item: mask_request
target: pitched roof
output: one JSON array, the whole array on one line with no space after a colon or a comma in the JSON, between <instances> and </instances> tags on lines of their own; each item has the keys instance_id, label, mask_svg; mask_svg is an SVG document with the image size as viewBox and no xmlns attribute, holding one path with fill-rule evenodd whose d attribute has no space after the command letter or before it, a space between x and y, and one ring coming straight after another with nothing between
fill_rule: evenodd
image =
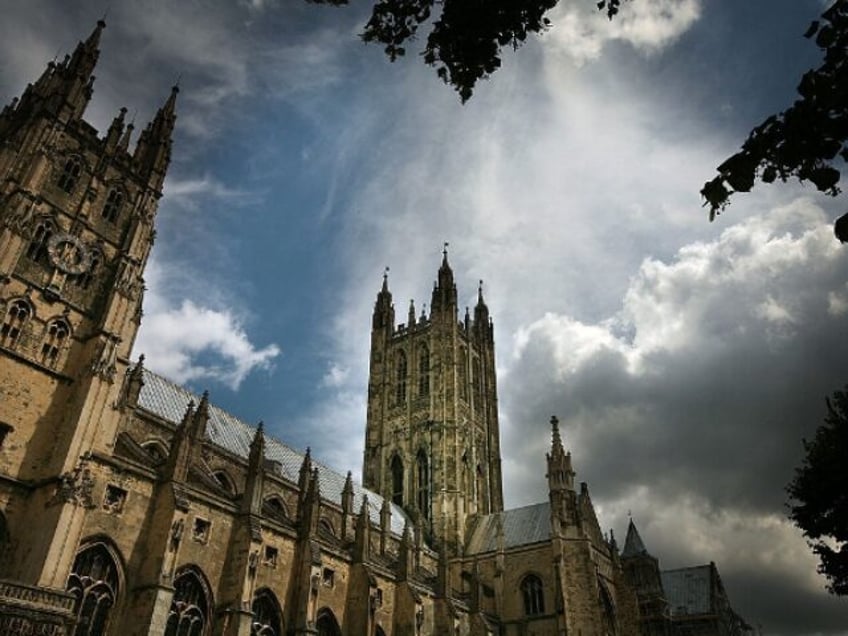
<instances>
[{"instance_id":1,"label":"pitched roof","mask_svg":"<svg viewBox=\"0 0 848 636\"><path fill-rule=\"evenodd\" d=\"M627 532L624 549L621 555L623 558L645 555L649 554L644 544L632 519L630 519Z\"/></svg>"},{"instance_id":2,"label":"pitched roof","mask_svg":"<svg viewBox=\"0 0 848 636\"><path fill-rule=\"evenodd\" d=\"M181 421L190 401L199 404L200 397L161 376L144 369L143 379L144 383L138 398L138 406L152 414L176 425ZM206 437L214 444L246 460L249 456L250 444L257 429L218 407L210 405ZM298 482L300 468L305 455L278 440L266 435L265 458L272 463L274 472L294 483ZM344 488L346 476L312 459L313 468L319 468L319 487L323 498L341 506L341 494ZM373 523L379 524L383 497L354 482L354 511L360 511L363 495L368 497L369 517ZM391 531L400 536L408 519L403 509L391 502Z\"/></svg>"},{"instance_id":3,"label":"pitched roof","mask_svg":"<svg viewBox=\"0 0 848 636\"><path fill-rule=\"evenodd\" d=\"M544 502L523 507L482 516L475 525L467 545L466 554L478 554L497 550L499 546L499 536L502 528L503 540L503 547L506 549L549 540L551 535L550 522L550 502Z\"/></svg>"}]
</instances>

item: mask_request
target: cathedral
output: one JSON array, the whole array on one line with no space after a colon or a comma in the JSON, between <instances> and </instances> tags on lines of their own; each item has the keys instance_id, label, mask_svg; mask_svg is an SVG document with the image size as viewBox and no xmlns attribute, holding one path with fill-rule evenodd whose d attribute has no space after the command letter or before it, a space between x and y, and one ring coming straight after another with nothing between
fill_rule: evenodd
<instances>
[{"instance_id":1,"label":"cathedral","mask_svg":"<svg viewBox=\"0 0 848 636\"><path fill-rule=\"evenodd\" d=\"M460 318L453 272L445 250L427 315L410 308L406 322L398 325L387 278L377 294L372 320L362 484L277 440L212 404L208 394L197 395L145 368L143 357L129 359L142 314L145 266L154 240L156 213L171 155L178 91L175 86L135 141L123 108L102 135L82 118L93 93L93 76L104 22L62 62L53 62L0 116L0 635L334 636L447 635L504 636L742 634L746 626L732 611L714 564L662 573L631 521L623 551L601 531L586 483L578 483L555 417L551 418L551 445L546 457L548 501L515 509L504 510L493 325L481 288L475 308Z\"/></svg>"}]
</instances>

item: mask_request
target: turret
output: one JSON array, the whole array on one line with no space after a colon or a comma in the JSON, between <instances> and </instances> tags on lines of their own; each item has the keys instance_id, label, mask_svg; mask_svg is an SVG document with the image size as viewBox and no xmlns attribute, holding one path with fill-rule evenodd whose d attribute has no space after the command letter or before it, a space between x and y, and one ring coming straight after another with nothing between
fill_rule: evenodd
<instances>
[{"instance_id":1,"label":"turret","mask_svg":"<svg viewBox=\"0 0 848 636\"><path fill-rule=\"evenodd\" d=\"M433 291L431 305L431 313L434 318L441 313L450 319L451 323L456 320L457 306L457 292L455 283L453 273L448 261L447 243L445 243L443 254L443 260L438 272L437 282Z\"/></svg>"},{"instance_id":2,"label":"turret","mask_svg":"<svg viewBox=\"0 0 848 636\"><path fill-rule=\"evenodd\" d=\"M570 453L565 453L559 429L559 422L557 416L552 416L550 421L552 429L552 437L551 452L546 455L547 461L547 474L549 489L552 493L567 490L574 491L574 479L575 473L572 468L571 457Z\"/></svg>"},{"instance_id":3,"label":"turret","mask_svg":"<svg viewBox=\"0 0 848 636\"><path fill-rule=\"evenodd\" d=\"M375 330L381 329L390 332L394 327L394 309L392 299L392 295L388 287L388 268L386 268L383 277L382 287L377 296L372 319L372 329Z\"/></svg>"},{"instance_id":4,"label":"turret","mask_svg":"<svg viewBox=\"0 0 848 636\"><path fill-rule=\"evenodd\" d=\"M477 303L474 309L474 333L480 340L489 341L493 340L493 330L488 308L484 300L483 293L483 281L480 279L478 289L478 298Z\"/></svg>"},{"instance_id":5,"label":"turret","mask_svg":"<svg viewBox=\"0 0 848 636\"><path fill-rule=\"evenodd\" d=\"M243 511L253 514L260 514L262 506L262 493L264 478L265 446L264 429L263 422L259 422L250 446L246 487L242 502Z\"/></svg>"},{"instance_id":6,"label":"turret","mask_svg":"<svg viewBox=\"0 0 848 636\"><path fill-rule=\"evenodd\" d=\"M133 158L140 173L145 177L149 179L151 187L157 190L161 189L171 156L172 136L176 119L175 108L179 87L175 85L165 103L158 111L154 118L141 133Z\"/></svg>"}]
</instances>

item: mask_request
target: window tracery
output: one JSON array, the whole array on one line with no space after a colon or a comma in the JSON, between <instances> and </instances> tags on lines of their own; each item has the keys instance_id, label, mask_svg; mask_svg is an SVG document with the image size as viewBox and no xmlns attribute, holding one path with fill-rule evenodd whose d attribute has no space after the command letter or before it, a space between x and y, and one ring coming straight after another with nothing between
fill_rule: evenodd
<instances>
[{"instance_id":1,"label":"window tracery","mask_svg":"<svg viewBox=\"0 0 848 636\"><path fill-rule=\"evenodd\" d=\"M525 614L529 616L536 615L544 613L544 599L542 582L540 578L533 574L528 574L522 581L520 585L523 597L524 603Z\"/></svg>"},{"instance_id":2,"label":"window tracery","mask_svg":"<svg viewBox=\"0 0 848 636\"><path fill-rule=\"evenodd\" d=\"M186 568L179 572L174 580L175 590L169 613L164 636L205 636L210 621L209 610L211 603L202 575L193 568Z\"/></svg>"},{"instance_id":3,"label":"window tracery","mask_svg":"<svg viewBox=\"0 0 848 636\"><path fill-rule=\"evenodd\" d=\"M22 333L27 322L32 314L32 309L28 302L22 299L18 299L10 303L3 323L0 327L0 344L10 348L14 348L20 339Z\"/></svg>"},{"instance_id":4,"label":"window tracery","mask_svg":"<svg viewBox=\"0 0 848 636\"><path fill-rule=\"evenodd\" d=\"M125 195L122 189L115 187L109 191L106 201L102 210L102 217L110 223L116 223L125 199Z\"/></svg>"},{"instance_id":5,"label":"window tracery","mask_svg":"<svg viewBox=\"0 0 848 636\"><path fill-rule=\"evenodd\" d=\"M318 634L318 636L341 636L341 632L337 621L332 611L327 608L324 608L318 612L318 619L316 623Z\"/></svg>"},{"instance_id":6,"label":"window tracery","mask_svg":"<svg viewBox=\"0 0 848 636\"><path fill-rule=\"evenodd\" d=\"M82 163L78 156L72 156L67 160L59 176L57 184L59 188L68 194L72 194L75 189L82 170Z\"/></svg>"},{"instance_id":7,"label":"window tracery","mask_svg":"<svg viewBox=\"0 0 848 636\"><path fill-rule=\"evenodd\" d=\"M406 403L406 386L408 371L407 358L405 352L401 350L397 352L396 365L396 403L399 405Z\"/></svg>"},{"instance_id":8,"label":"window tracery","mask_svg":"<svg viewBox=\"0 0 848 636\"><path fill-rule=\"evenodd\" d=\"M425 397L429 395L430 389L430 359L429 350L426 344L422 344L419 349L418 370L418 393L419 397Z\"/></svg>"},{"instance_id":9,"label":"window tracery","mask_svg":"<svg viewBox=\"0 0 848 636\"><path fill-rule=\"evenodd\" d=\"M55 368L61 352L65 346L70 333L70 327L63 318L51 320L46 329L41 349L41 363L49 367Z\"/></svg>"},{"instance_id":10,"label":"window tracery","mask_svg":"<svg viewBox=\"0 0 848 636\"><path fill-rule=\"evenodd\" d=\"M282 613L278 602L274 594L268 588L262 588L255 594L251 609L253 615L251 625L251 636L283 636L283 626Z\"/></svg>"},{"instance_id":11,"label":"window tracery","mask_svg":"<svg viewBox=\"0 0 848 636\"><path fill-rule=\"evenodd\" d=\"M112 610L118 598L120 577L117 563L104 543L98 542L83 549L76 557L66 588L75 598L74 611L77 621L73 636L99 636L107 631Z\"/></svg>"}]
</instances>

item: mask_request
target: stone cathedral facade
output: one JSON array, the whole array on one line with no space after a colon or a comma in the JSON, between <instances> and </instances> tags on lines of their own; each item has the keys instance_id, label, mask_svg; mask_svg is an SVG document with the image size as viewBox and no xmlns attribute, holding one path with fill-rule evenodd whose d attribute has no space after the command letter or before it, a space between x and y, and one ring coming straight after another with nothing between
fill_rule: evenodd
<instances>
[{"instance_id":1,"label":"stone cathedral facade","mask_svg":"<svg viewBox=\"0 0 848 636\"><path fill-rule=\"evenodd\" d=\"M549 501L508 511L503 504L493 328L481 289L473 315L458 316L456 285L445 251L427 316L410 308L407 323L397 326L387 279L377 295L372 324L363 486L279 441L212 404L207 394L197 396L129 359L142 314L143 274L153 241L156 212L170 158L178 89L174 88L136 140L123 108L103 135L82 119L92 91L103 21L63 62L53 62L0 116L0 635L350 635L607 636L637 634L641 599L630 586L616 544L602 535L586 484L578 484L554 417L547 465Z\"/></svg>"}]
</instances>

